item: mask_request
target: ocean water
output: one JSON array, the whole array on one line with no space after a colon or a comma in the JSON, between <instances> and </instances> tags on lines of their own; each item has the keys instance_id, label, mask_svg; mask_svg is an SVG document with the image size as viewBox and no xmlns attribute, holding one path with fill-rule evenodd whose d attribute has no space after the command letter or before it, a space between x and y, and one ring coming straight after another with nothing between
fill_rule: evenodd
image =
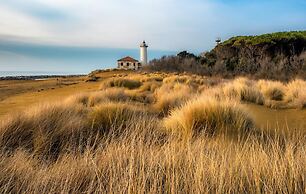
<instances>
[{"instance_id":1,"label":"ocean water","mask_svg":"<svg viewBox=\"0 0 306 194\"><path fill-rule=\"evenodd\" d=\"M134 49L99 48L83 47L74 47L58 46L42 45L21 43L0 41L0 76L18 76L41 75L60 75L83 74L87 74L92 71L98 69L115 68L118 59L126 56L130 56L136 59L139 59L139 50L137 47ZM177 53L173 51L168 51L154 50L149 47L148 52L149 60L167 55L172 55Z\"/></svg>"},{"instance_id":2,"label":"ocean water","mask_svg":"<svg viewBox=\"0 0 306 194\"><path fill-rule=\"evenodd\" d=\"M34 76L51 75L79 75L84 74L86 73L74 72L52 72L36 71L0 71L0 77L4 77L13 76L13 77L18 76Z\"/></svg>"}]
</instances>

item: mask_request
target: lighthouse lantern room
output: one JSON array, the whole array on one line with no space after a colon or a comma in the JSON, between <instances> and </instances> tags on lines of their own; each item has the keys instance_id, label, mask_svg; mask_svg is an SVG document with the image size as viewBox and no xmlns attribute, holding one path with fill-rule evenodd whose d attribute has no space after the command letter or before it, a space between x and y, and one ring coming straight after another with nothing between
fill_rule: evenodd
<instances>
[{"instance_id":1,"label":"lighthouse lantern room","mask_svg":"<svg viewBox=\"0 0 306 194\"><path fill-rule=\"evenodd\" d=\"M148 56L147 54L147 50L148 46L145 41L143 41L140 46L140 63L143 65L147 65Z\"/></svg>"}]
</instances>

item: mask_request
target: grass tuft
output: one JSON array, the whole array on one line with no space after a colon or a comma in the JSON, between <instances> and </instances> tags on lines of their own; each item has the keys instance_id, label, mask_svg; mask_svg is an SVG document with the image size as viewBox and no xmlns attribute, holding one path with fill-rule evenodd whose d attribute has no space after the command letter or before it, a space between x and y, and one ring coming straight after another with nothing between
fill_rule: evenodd
<instances>
[{"instance_id":1,"label":"grass tuft","mask_svg":"<svg viewBox=\"0 0 306 194\"><path fill-rule=\"evenodd\" d=\"M164 125L166 129L176 133L180 134L184 137L188 137L197 136L200 132L208 135L224 134L233 135L248 135L254 126L253 121L246 113L242 108L237 105L233 103L227 102L221 102L212 98L202 97L189 102L183 106L171 112L170 116L164 120Z\"/></svg>"},{"instance_id":2,"label":"grass tuft","mask_svg":"<svg viewBox=\"0 0 306 194\"><path fill-rule=\"evenodd\" d=\"M272 81L260 80L257 85L258 85L258 87L261 91L267 100L282 101L284 97L285 93L285 89L283 84L280 82L276 81Z\"/></svg>"},{"instance_id":3,"label":"grass tuft","mask_svg":"<svg viewBox=\"0 0 306 194\"><path fill-rule=\"evenodd\" d=\"M154 95L156 100L155 104L153 105L156 110L163 115L168 115L172 109L177 107L181 105L187 101L192 97L194 92L192 88L190 86L183 84L179 84L175 83L177 84L165 84L161 87L155 91Z\"/></svg>"},{"instance_id":4,"label":"grass tuft","mask_svg":"<svg viewBox=\"0 0 306 194\"><path fill-rule=\"evenodd\" d=\"M113 87L121 87L129 89L135 89L140 87L141 86L141 82L137 80L130 79L124 78L112 78L103 82L100 88L103 89Z\"/></svg>"},{"instance_id":5,"label":"grass tuft","mask_svg":"<svg viewBox=\"0 0 306 194\"><path fill-rule=\"evenodd\" d=\"M292 107L303 108L301 109L306 108L306 81L298 79L297 79L290 82L286 85L287 91L285 98L285 101Z\"/></svg>"},{"instance_id":6,"label":"grass tuft","mask_svg":"<svg viewBox=\"0 0 306 194\"><path fill-rule=\"evenodd\" d=\"M143 111L142 109L135 107L131 105L120 103L116 103L111 102L103 104L102 104L94 108L92 112L89 115L89 122L91 126L92 129L97 130L101 133L104 134L111 132L112 133L118 133L115 131L110 131L110 129L121 129L126 122L130 120L134 117L142 115Z\"/></svg>"},{"instance_id":7,"label":"grass tuft","mask_svg":"<svg viewBox=\"0 0 306 194\"><path fill-rule=\"evenodd\" d=\"M262 105L264 104L264 97L262 93L253 85L255 85L254 82L245 78L240 78L236 79L230 83L229 83L223 87L223 91L225 96L230 99L237 99L240 101L242 101L254 103Z\"/></svg>"}]
</instances>

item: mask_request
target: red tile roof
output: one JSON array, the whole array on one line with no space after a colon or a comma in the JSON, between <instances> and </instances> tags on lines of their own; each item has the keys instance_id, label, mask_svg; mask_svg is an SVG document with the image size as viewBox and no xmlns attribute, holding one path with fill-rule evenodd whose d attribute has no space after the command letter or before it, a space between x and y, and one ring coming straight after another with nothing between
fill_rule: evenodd
<instances>
[{"instance_id":1,"label":"red tile roof","mask_svg":"<svg viewBox=\"0 0 306 194\"><path fill-rule=\"evenodd\" d=\"M125 57L121 59L117 60L119 61L130 62L138 62L138 60L136 60L133 58L129 56L128 56L126 57Z\"/></svg>"}]
</instances>

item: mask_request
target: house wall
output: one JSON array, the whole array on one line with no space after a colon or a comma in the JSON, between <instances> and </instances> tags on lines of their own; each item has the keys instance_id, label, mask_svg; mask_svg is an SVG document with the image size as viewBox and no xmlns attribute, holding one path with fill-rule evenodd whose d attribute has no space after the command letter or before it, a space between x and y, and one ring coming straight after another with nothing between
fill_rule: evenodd
<instances>
[{"instance_id":1,"label":"house wall","mask_svg":"<svg viewBox=\"0 0 306 194\"><path fill-rule=\"evenodd\" d=\"M138 70L141 66L142 65L138 62L130 62L118 61L118 69L133 70Z\"/></svg>"}]
</instances>

